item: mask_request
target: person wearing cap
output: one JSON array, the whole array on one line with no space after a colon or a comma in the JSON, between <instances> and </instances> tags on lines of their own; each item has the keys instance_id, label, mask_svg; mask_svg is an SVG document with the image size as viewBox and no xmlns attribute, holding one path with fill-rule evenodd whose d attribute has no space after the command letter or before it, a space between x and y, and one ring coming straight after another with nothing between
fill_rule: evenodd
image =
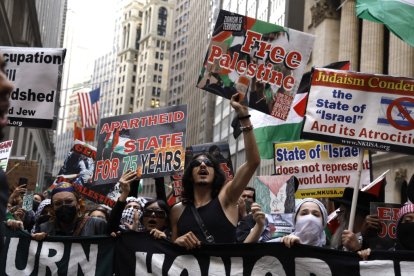
<instances>
[{"instance_id":1,"label":"person wearing cap","mask_svg":"<svg viewBox=\"0 0 414 276\"><path fill-rule=\"evenodd\" d=\"M321 247L326 246L326 236L324 230L327 223L327 211L324 205L319 200L311 198L305 198L298 202L295 207L295 212L293 220L295 230L289 235L269 241L270 242L282 242L289 248L297 243Z\"/></svg>"},{"instance_id":2,"label":"person wearing cap","mask_svg":"<svg viewBox=\"0 0 414 276\"><path fill-rule=\"evenodd\" d=\"M341 249L355 252L364 248L363 241L364 229L366 229L366 218L370 211L370 202L378 202L379 200L376 196L367 192L358 191L358 198L356 208L353 230L348 230L353 194L354 189L346 187L341 198L330 199L340 206L338 211L337 211L339 223L339 227L333 235L329 245L335 249Z\"/></svg>"},{"instance_id":3,"label":"person wearing cap","mask_svg":"<svg viewBox=\"0 0 414 276\"><path fill-rule=\"evenodd\" d=\"M43 223L48 222L51 217L52 212L51 200L49 199L44 199L39 205L36 212L35 213L35 223L32 228L31 233L35 233L39 231L39 226Z\"/></svg>"},{"instance_id":4,"label":"person wearing cap","mask_svg":"<svg viewBox=\"0 0 414 276\"><path fill-rule=\"evenodd\" d=\"M401 207L397 215L396 234L396 244L393 250L414 250L414 204L407 204Z\"/></svg>"},{"instance_id":5,"label":"person wearing cap","mask_svg":"<svg viewBox=\"0 0 414 276\"><path fill-rule=\"evenodd\" d=\"M43 240L47 235L56 236L87 236L102 235L106 234L107 226L106 222L103 220L91 217L84 217L80 210L80 200L72 184L65 182L61 182L52 190L51 197L51 203L53 216L50 220L39 225L39 229L31 236L36 240Z\"/></svg>"}]
</instances>

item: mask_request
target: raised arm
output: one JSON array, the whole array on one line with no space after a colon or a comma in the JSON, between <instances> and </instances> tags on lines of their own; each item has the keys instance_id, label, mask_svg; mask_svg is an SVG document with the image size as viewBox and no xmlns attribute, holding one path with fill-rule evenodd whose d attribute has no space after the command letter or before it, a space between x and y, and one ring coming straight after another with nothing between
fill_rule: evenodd
<instances>
[{"instance_id":1,"label":"raised arm","mask_svg":"<svg viewBox=\"0 0 414 276\"><path fill-rule=\"evenodd\" d=\"M252 177L260 163L260 158L253 131L253 127L249 119L248 108L240 103L241 99L240 92L232 96L230 103L234 109L240 121L245 146L246 162L238 168L232 181L225 185L219 195L221 203L226 207L232 205L236 205L240 196Z\"/></svg>"},{"instance_id":2,"label":"raised arm","mask_svg":"<svg viewBox=\"0 0 414 276\"><path fill-rule=\"evenodd\" d=\"M120 187L122 192L121 193L121 194L118 198L116 203L110 215L108 222L108 231L109 233L118 231L119 224L122 216L122 213L126 205L126 199L128 196L130 192L130 186L131 182L137 179L136 173L134 171L128 170L123 174L119 180Z\"/></svg>"}]
</instances>

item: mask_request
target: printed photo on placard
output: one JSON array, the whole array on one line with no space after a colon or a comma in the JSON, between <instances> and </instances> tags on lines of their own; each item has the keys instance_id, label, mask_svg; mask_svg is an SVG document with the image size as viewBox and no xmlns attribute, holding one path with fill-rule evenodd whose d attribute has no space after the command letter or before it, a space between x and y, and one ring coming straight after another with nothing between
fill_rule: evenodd
<instances>
[{"instance_id":1,"label":"printed photo on placard","mask_svg":"<svg viewBox=\"0 0 414 276\"><path fill-rule=\"evenodd\" d=\"M287 118L302 77L310 57L315 37L312 35L249 17L223 10L220 10L214 29L211 41L198 80L197 87L225 98L230 99L232 95L238 92L242 95L244 104L250 107L285 121Z\"/></svg>"}]
</instances>

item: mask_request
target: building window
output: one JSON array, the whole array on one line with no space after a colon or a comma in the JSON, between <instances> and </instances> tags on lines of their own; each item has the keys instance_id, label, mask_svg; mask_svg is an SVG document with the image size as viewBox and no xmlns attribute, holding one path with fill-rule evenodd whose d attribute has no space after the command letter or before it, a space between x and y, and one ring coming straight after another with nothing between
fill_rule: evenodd
<instances>
[{"instance_id":1,"label":"building window","mask_svg":"<svg viewBox=\"0 0 414 276\"><path fill-rule=\"evenodd\" d=\"M162 72L163 65L162 67L163 64L160 64L159 67L159 71Z\"/></svg>"},{"instance_id":2,"label":"building window","mask_svg":"<svg viewBox=\"0 0 414 276\"><path fill-rule=\"evenodd\" d=\"M162 83L162 77L160 74L158 77L158 83Z\"/></svg>"},{"instance_id":3,"label":"building window","mask_svg":"<svg viewBox=\"0 0 414 276\"><path fill-rule=\"evenodd\" d=\"M156 52L155 54L155 58L158 59L159 57L159 52Z\"/></svg>"},{"instance_id":4,"label":"building window","mask_svg":"<svg viewBox=\"0 0 414 276\"><path fill-rule=\"evenodd\" d=\"M157 31L158 35L162 36L166 36L167 21L167 17L168 13L166 8L165 7L161 7L159 10L158 17L158 22Z\"/></svg>"},{"instance_id":5,"label":"building window","mask_svg":"<svg viewBox=\"0 0 414 276\"><path fill-rule=\"evenodd\" d=\"M157 75L153 75L153 82L156 82L157 80Z\"/></svg>"},{"instance_id":6,"label":"building window","mask_svg":"<svg viewBox=\"0 0 414 276\"><path fill-rule=\"evenodd\" d=\"M161 92L161 88L159 86L157 89L157 96L160 96Z\"/></svg>"},{"instance_id":7,"label":"building window","mask_svg":"<svg viewBox=\"0 0 414 276\"><path fill-rule=\"evenodd\" d=\"M133 72L136 72L137 70L137 65L133 65Z\"/></svg>"},{"instance_id":8,"label":"building window","mask_svg":"<svg viewBox=\"0 0 414 276\"><path fill-rule=\"evenodd\" d=\"M154 70L158 70L158 63L155 63L154 66Z\"/></svg>"},{"instance_id":9,"label":"building window","mask_svg":"<svg viewBox=\"0 0 414 276\"><path fill-rule=\"evenodd\" d=\"M160 53L160 60L163 60L164 54L165 53Z\"/></svg>"},{"instance_id":10,"label":"building window","mask_svg":"<svg viewBox=\"0 0 414 276\"><path fill-rule=\"evenodd\" d=\"M153 97L151 100L151 107L154 108L155 106L155 100Z\"/></svg>"}]
</instances>

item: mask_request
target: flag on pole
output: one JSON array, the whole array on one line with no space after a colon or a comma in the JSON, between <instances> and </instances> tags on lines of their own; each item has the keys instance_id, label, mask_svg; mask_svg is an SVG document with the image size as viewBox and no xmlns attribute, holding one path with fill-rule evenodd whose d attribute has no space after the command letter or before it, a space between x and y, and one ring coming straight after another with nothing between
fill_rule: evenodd
<instances>
[{"instance_id":1,"label":"flag on pole","mask_svg":"<svg viewBox=\"0 0 414 276\"><path fill-rule=\"evenodd\" d=\"M414 21L414 0L357 0L356 7L356 15L360 18L383 24L393 33L401 39L413 47L414 47L414 35L413 31Z\"/></svg>"},{"instance_id":2,"label":"flag on pole","mask_svg":"<svg viewBox=\"0 0 414 276\"><path fill-rule=\"evenodd\" d=\"M76 121L74 124L74 140L86 141L93 142L95 139L95 129L93 128L82 128L78 127Z\"/></svg>"},{"instance_id":3,"label":"flag on pole","mask_svg":"<svg viewBox=\"0 0 414 276\"><path fill-rule=\"evenodd\" d=\"M254 132L261 159L272 159L274 156L273 142L283 142L300 140L301 131L306 108L308 93L310 89L311 77L311 72L307 72L303 76L299 87L292 104L292 108L289 113L286 121L275 118L259 111L250 109L251 118L251 122L254 127ZM323 67L327 68L345 70L349 70L350 66L349 61L339 61Z\"/></svg>"},{"instance_id":4,"label":"flag on pole","mask_svg":"<svg viewBox=\"0 0 414 276\"><path fill-rule=\"evenodd\" d=\"M369 184L361 189L361 191L369 193L375 196L380 200L378 201L384 202L384 197L386 181L386 174L390 171L388 170L387 170L373 181ZM325 232L329 238L330 237L336 232L336 231L339 226L339 224L337 213L338 209L334 211L328 216L327 225Z\"/></svg>"},{"instance_id":5,"label":"flag on pole","mask_svg":"<svg viewBox=\"0 0 414 276\"><path fill-rule=\"evenodd\" d=\"M81 115L81 119L83 127L93 127L97 125L99 118L99 108L100 89L99 87L89 92L78 92L78 96L80 107Z\"/></svg>"}]
</instances>

